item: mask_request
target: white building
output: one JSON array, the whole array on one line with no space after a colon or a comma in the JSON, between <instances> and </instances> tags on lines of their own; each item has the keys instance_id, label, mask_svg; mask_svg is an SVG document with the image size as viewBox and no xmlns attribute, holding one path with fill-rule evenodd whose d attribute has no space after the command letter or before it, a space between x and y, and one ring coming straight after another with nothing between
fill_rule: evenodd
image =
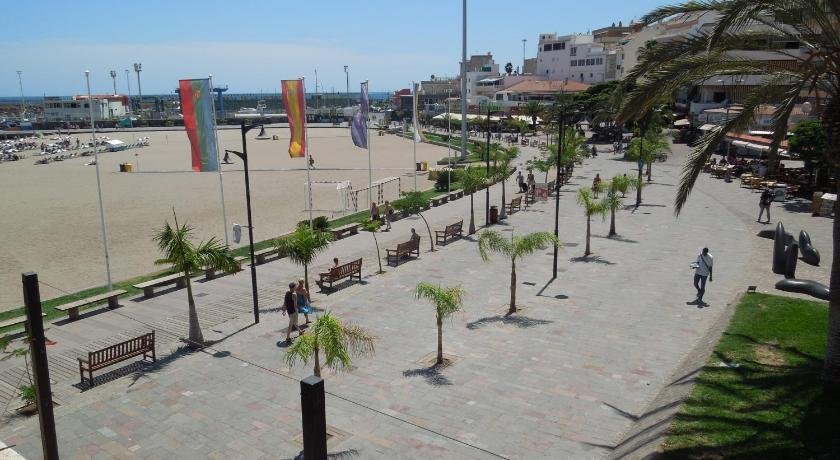
<instances>
[{"instance_id":1,"label":"white building","mask_svg":"<svg viewBox=\"0 0 840 460\"><path fill-rule=\"evenodd\" d=\"M484 87L480 92L477 88L482 81L482 86L491 81L485 79L501 77L499 70L499 65L494 62L492 54L488 52L486 55L473 55L467 62L466 70L467 90L466 96L469 104L479 104L484 99L496 92ZM461 63L458 64L460 69Z\"/></svg>"},{"instance_id":2,"label":"white building","mask_svg":"<svg viewBox=\"0 0 840 460\"><path fill-rule=\"evenodd\" d=\"M583 83L591 84L604 82L609 79L607 64L611 61L615 63L615 58L609 58L610 51L606 49L604 44L596 42L594 35L567 35L558 37L555 33L546 33L540 35L538 46L536 75L552 80L572 80ZM609 75L615 75L611 71Z\"/></svg>"},{"instance_id":3,"label":"white building","mask_svg":"<svg viewBox=\"0 0 840 460\"><path fill-rule=\"evenodd\" d=\"M44 103L44 116L47 122L65 121L70 122L90 120L90 106L86 95L78 95L69 100L56 97L46 97ZM96 121L122 119L127 113L128 97L120 95L93 95L93 116Z\"/></svg>"}]
</instances>

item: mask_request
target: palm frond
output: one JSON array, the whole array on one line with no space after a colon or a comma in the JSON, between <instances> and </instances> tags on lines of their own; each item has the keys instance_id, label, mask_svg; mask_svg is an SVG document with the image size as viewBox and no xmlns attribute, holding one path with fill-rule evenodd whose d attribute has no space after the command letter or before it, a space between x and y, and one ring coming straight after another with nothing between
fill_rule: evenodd
<instances>
[{"instance_id":1,"label":"palm frond","mask_svg":"<svg viewBox=\"0 0 840 460\"><path fill-rule=\"evenodd\" d=\"M463 289L459 286L444 287L438 286L425 282L421 282L416 286L415 293L416 298L424 298L431 301L435 305L437 317L441 320L461 310L463 305Z\"/></svg>"},{"instance_id":2,"label":"palm frond","mask_svg":"<svg viewBox=\"0 0 840 460\"><path fill-rule=\"evenodd\" d=\"M547 232L535 232L520 237L515 235L513 238L514 253L511 257L517 259L532 254L539 250L545 249L549 244L561 246L559 239L555 237L553 233Z\"/></svg>"},{"instance_id":3,"label":"palm frond","mask_svg":"<svg viewBox=\"0 0 840 460\"><path fill-rule=\"evenodd\" d=\"M327 249L328 245L333 239L332 234L312 229L307 226L300 226L292 234L286 237L274 240L274 245L282 254L286 254L292 262L301 265L307 265L311 263L317 255Z\"/></svg>"},{"instance_id":4,"label":"palm frond","mask_svg":"<svg viewBox=\"0 0 840 460\"><path fill-rule=\"evenodd\" d=\"M511 243L511 239L506 238L500 233L493 230L485 230L479 235L478 245L480 256L486 262L490 261L489 251L497 252L510 257L513 252L513 247Z\"/></svg>"},{"instance_id":5,"label":"palm frond","mask_svg":"<svg viewBox=\"0 0 840 460\"><path fill-rule=\"evenodd\" d=\"M298 337L287 350L284 358L286 363L291 367L301 362L306 366L314 356L316 345L316 338L314 334L303 334Z\"/></svg>"}]
</instances>

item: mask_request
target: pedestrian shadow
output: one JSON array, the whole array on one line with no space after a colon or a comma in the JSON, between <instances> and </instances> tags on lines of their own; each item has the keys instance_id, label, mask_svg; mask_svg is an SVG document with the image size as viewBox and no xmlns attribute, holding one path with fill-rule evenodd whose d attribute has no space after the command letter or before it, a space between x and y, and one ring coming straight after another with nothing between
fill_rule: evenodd
<instances>
[{"instance_id":1,"label":"pedestrian shadow","mask_svg":"<svg viewBox=\"0 0 840 460\"><path fill-rule=\"evenodd\" d=\"M518 328L531 328L537 326L549 324L555 322L550 320L538 319L518 314L510 315L504 314L506 315L497 315L480 318L474 321L467 323L466 327L471 330L477 330L483 327L491 324L500 323L506 325L512 325Z\"/></svg>"},{"instance_id":2,"label":"pedestrian shadow","mask_svg":"<svg viewBox=\"0 0 840 460\"><path fill-rule=\"evenodd\" d=\"M436 364L432 366L423 368L410 369L403 371L403 377L423 377L427 383L433 386L445 386L452 385L452 382L444 375L440 371L446 367L445 365L438 365Z\"/></svg>"},{"instance_id":3,"label":"pedestrian shadow","mask_svg":"<svg viewBox=\"0 0 840 460\"><path fill-rule=\"evenodd\" d=\"M603 258L599 256L582 256L580 257L575 257L568 260L574 263L578 262L591 263L601 264L608 265L615 265L616 263L610 261Z\"/></svg>"}]
</instances>

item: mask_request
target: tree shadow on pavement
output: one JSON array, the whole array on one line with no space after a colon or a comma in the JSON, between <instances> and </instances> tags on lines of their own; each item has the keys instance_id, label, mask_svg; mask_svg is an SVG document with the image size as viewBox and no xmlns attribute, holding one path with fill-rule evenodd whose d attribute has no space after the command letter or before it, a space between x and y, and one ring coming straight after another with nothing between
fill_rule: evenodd
<instances>
[{"instance_id":1,"label":"tree shadow on pavement","mask_svg":"<svg viewBox=\"0 0 840 460\"><path fill-rule=\"evenodd\" d=\"M623 237L624 236L618 235L609 236L599 235L592 235L592 237L627 243L639 243L639 241Z\"/></svg>"},{"instance_id":2,"label":"tree shadow on pavement","mask_svg":"<svg viewBox=\"0 0 840 460\"><path fill-rule=\"evenodd\" d=\"M439 365L435 364L435 365L428 367L405 370L402 375L405 377L423 377L427 383L433 386L445 386L452 385L452 383L446 376L442 374L441 370L445 368L445 365Z\"/></svg>"},{"instance_id":3,"label":"tree shadow on pavement","mask_svg":"<svg viewBox=\"0 0 840 460\"><path fill-rule=\"evenodd\" d=\"M328 451L326 459L330 460L340 460L360 458L360 454L358 450L353 449L348 450L330 453ZM304 460L304 454L301 450L298 455L292 460Z\"/></svg>"},{"instance_id":4,"label":"tree shadow on pavement","mask_svg":"<svg viewBox=\"0 0 840 460\"><path fill-rule=\"evenodd\" d=\"M580 257L575 257L570 259L569 258L570 262L575 262L594 263L608 265L615 265L616 263L610 261L602 258L599 256L582 256Z\"/></svg>"},{"instance_id":5,"label":"tree shadow on pavement","mask_svg":"<svg viewBox=\"0 0 840 460\"><path fill-rule=\"evenodd\" d=\"M466 327L471 330L476 330L488 325L496 323L501 323L507 325L512 325L521 328L529 328L552 323L555 321L531 318L523 315L513 314L515 315L497 315L480 318L474 321L467 323Z\"/></svg>"}]
</instances>

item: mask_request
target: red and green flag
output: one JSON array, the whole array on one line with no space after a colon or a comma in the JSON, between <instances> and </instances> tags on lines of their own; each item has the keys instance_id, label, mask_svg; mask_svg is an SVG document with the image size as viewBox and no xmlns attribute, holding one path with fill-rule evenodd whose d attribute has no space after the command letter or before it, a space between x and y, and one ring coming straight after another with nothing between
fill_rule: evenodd
<instances>
[{"instance_id":1,"label":"red and green flag","mask_svg":"<svg viewBox=\"0 0 840 460\"><path fill-rule=\"evenodd\" d=\"M185 127L191 146L192 170L201 172L219 170L218 149L216 140L212 93L209 79L179 80L179 88L182 113Z\"/></svg>"},{"instance_id":2,"label":"red and green flag","mask_svg":"<svg viewBox=\"0 0 840 460\"><path fill-rule=\"evenodd\" d=\"M304 87L302 78L295 80L282 80L282 93L291 133L288 152L291 158L305 157L307 145L306 132L306 111Z\"/></svg>"}]
</instances>

